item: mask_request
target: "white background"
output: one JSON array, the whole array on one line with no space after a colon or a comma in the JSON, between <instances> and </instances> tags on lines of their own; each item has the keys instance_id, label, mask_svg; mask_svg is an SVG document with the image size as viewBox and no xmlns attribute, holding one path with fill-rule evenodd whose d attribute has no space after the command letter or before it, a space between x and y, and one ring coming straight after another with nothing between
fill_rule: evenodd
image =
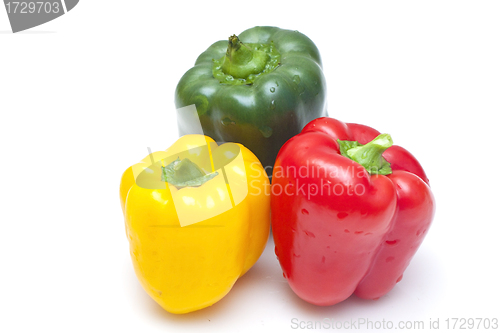
<instances>
[{"instance_id":1,"label":"white background","mask_svg":"<svg viewBox=\"0 0 500 333\"><path fill-rule=\"evenodd\" d=\"M0 332L89 332L292 331L293 321L302 325L325 318L351 322L361 318L375 322L423 321L427 329L430 321L439 319L440 329L446 328L446 318L499 318L499 180L500 154L497 139L500 105L500 1L341 1L324 2L314 1L203 1L89 1L83 0L69 13L49 23L18 34L11 34L6 12L0 7L1 215L0 234ZM328 86L328 107L330 115L344 121L362 123L391 134L396 144L406 147L421 161L429 177L437 202L437 212L431 230L401 281L389 294L374 302L353 297L332 307L317 307L303 302L288 288L274 254L272 240L253 269L239 281L222 301L207 309L185 315L166 314L142 289L133 273L118 195L119 178L124 170L147 155L147 147L158 150L167 148L178 138L173 97L177 81L211 43L257 25L271 25L303 32L315 42L321 53Z\"/></svg>"}]
</instances>

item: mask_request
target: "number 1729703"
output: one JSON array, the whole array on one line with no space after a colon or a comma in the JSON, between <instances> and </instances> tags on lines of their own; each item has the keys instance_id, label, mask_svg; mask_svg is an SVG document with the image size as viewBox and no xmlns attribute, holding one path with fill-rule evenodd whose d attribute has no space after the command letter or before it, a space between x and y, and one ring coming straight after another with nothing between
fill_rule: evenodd
<instances>
[{"instance_id":1,"label":"number 1729703","mask_svg":"<svg viewBox=\"0 0 500 333\"><path fill-rule=\"evenodd\" d=\"M447 329L498 329L499 325L498 318L448 318L444 321L446 322Z\"/></svg>"},{"instance_id":2,"label":"number 1729703","mask_svg":"<svg viewBox=\"0 0 500 333\"><path fill-rule=\"evenodd\" d=\"M62 10L59 2L40 1L36 2L16 2L12 1L10 2L6 2L5 4L8 14L17 14L15 13L24 14L45 13L47 14L52 13L57 14Z\"/></svg>"}]
</instances>

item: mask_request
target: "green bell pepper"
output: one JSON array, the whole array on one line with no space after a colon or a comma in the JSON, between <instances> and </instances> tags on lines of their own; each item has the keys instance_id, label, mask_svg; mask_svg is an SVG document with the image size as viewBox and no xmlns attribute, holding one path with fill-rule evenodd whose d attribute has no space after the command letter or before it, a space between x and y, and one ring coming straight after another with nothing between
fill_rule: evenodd
<instances>
[{"instance_id":1,"label":"green bell pepper","mask_svg":"<svg viewBox=\"0 0 500 333\"><path fill-rule=\"evenodd\" d=\"M254 27L241 33L238 37L233 34L228 41L217 41L198 57L193 68L189 69L183 76L177 86L175 94L175 104L178 109L195 103L204 134L218 141L241 143L254 152L270 176L279 149L289 139L300 132L305 125L312 120L326 115L326 86L319 51L313 42L306 36L298 31L286 30L275 27ZM182 112L178 114L179 135L196 133L196 127Z\"/></svg>"}]
</instances>

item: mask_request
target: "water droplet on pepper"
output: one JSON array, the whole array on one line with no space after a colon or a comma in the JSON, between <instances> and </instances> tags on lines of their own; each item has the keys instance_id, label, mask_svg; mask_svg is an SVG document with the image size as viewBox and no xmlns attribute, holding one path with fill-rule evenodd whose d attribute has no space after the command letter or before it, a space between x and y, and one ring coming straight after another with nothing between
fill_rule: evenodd
<instances>
[{"instance_id":1,"label":"water droplet on pepper","mask_svg":"<svg viewBox=\"0 0 500 333\"><path fill-rule=\"evenodd\" d=\"M346 218L349 214L346 212L340 212L337 214L337 218L339 219L343 219Z\"/></svg>"},{"instance_id":2,"label":"water droplet on pepper","mask_svg":"<svg viewBox=\"0 0 500 333\"><path fill-rule=\"evenodd\" d=\"M314 233L313 233L309 231L305 231L304 229L304 233L309 237L315 238L315 237Z\"/></svg>"},{"instance_id":3,"label":"water droplet on pepper","mask_svg":"<svg viewBox=\"0 0 500 333\"><path fill-rule=\"evenodd\" d=\"M272 128L271 128L268 126L264 126L259 129L262 134L265 138L269 138L272 134L273 132Z\"/></svg>"},{"instance_id":4,"label":"water droplet on pepper","mask_svg":"<svg viewBox=\"0 0 500 333\"><path fill-rule=\"evenodd\" d=\"M221 122L224 126L233 125L237 124L236 123L235 121L230 119L230 118L227 117L223 119L222 118Z\"/></svg>"},{"instance_id":5,"label":"water droplet on pepper","mask_svg":"<svg viewBox=\"0 0 500 333\"><path fill-rule=\"evenodd\" d=\"M270 109L273 110L276 108L275 102L273 99L270 104Z\"/></svg>"}]
</instances>

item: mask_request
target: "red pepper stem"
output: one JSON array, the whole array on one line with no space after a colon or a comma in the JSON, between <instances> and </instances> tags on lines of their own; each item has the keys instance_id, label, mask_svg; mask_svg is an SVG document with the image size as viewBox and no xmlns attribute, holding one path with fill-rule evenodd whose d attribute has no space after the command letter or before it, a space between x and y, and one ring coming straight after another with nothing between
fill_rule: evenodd
<instances>
[{"instance_id":1,"label":"red pepper stem","mask_svg":"<svg viewBox=\"0 0 500 333\"><path fill-rule=\"evenodd\" d=\"M358 141L337 140L339 144L341 155L349 158L360 164L371 174L387 175L393 173L389 162L382 157L383 152L393 145L392 137L388 134L381 134L365 145L361 145Z\"/></svg>"}]
</instances>

